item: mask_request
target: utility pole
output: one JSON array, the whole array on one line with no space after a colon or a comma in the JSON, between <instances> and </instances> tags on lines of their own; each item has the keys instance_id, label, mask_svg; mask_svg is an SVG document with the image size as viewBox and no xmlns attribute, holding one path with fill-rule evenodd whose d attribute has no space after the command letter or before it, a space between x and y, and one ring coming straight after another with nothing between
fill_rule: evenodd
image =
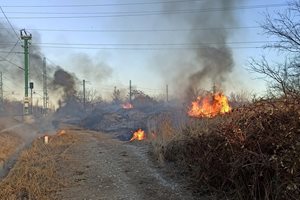
<instances>
[{"instance_id":1,"label":"utility pole","mask_svg":"<svg viewBox=\"0 0 300 200\"><path fill-rule=\"evenodd\" d=\"M31 98L30 103L30 113L32 116L33 112L33 93L34 83L32 82L30 82L29 86L30 84L30 94L31 92L30 100Z\"/></svg>"},{"instance_id":2,"label":"utility pole","mask_svg":"<svg viewBox=\"0 0 300 200\"><path fill-rule=\"evenodd\" d=\"M214 95L217 91L216 83L214 81L213 86L213 93Z\"/></svg>"},{"instance_id":3,"label":"utility pole","mask_svg":"<svg viewBox=\"0 0 300 200\"><path fill-rule=\"evenodd\" d=\"M132 99L132 92L131 79L129 82L129 102L131 105Z\"/></svg>"},{"instance_id":4,"label":"utility pole","mask_svg":"<svg viewBox=\"0 0 300 200\"><path fill-rule=\"evenodd\" d=\"M3 106L3 75L1 71L0 73L0 96L1 106Z\"/></svg>"},{"instance_id":5,"label":"utility pole","mask_svg":"<svg viewBox=\"0 0 300 200\"><path fill-rule=\"evenodd\" d=\"M24 115L28 115L29 113L29 107L28 90L28 85L29 67L29 43L28 41L32 39L32 35L27 33L24 28L23 30L20 30L21 39L24 40L24 47L23 45L24 51L24 68L25 74L24 72L25 78L25 90L24 107Z\"/></svg>"},{"instance_id":6,"label":"utility pole","mask_svg":"<svg viewBox=\"0 0 300 200\"><path fill-rule=\"evenodd\" d=\"M86 94L85 85L86 81L84 79L83 81L83 107L85 111L86 107Z\"/></svg>"},{"instance_id":7,"label":"utility pole","mask_svg":"<svg viewBox=\"0 0 300 200\"><path fill-rule=\"evenodd\" d=\"M43 61L43 114L47 115L45 114L47 114L48 106L48 99L47 84L47 74L46 63L46 59L44 56Z\"/></svg>"},{"instance_id":8,"label":"utility pole","mask_svg":"<svg viewBox=\"0 0 300 200\"><path fill-rule=\"evenodd\" d=\"M166 86L166 102L170 101L169 100L168 93L168 83Z\"/></svg>"}]
</instances>

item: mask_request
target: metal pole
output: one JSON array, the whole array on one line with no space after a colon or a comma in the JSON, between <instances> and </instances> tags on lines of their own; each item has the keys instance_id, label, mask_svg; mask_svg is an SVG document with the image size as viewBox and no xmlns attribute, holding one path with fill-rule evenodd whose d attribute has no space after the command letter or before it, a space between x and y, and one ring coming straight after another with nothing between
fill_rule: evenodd
<instances>
[{"instance_id":1,"label":"metal pole","mask_svg":"<svg viewBox=\"0 0 300 200\"><path fill-rule=\"evenodd\" d=\"M169 101L168 96L168 85L166 85L166 102L168 102Z\"/></svg>"},{"instance_id":2,"label":"metal pole","mask_svg":"<svg viewBox=\"0 0 300 200\"><path fill-rule=\"evenodd\" d=\"M29 114L28 105L29 101L28 103L28 74L29 76L28 67L28 63L29 59L27 58L29 58L28 53L28 41L26 38L24 41L24 61L25 69L24 67L25 73L24 71L25 79L25 115L28 115Z\"/></svg>"},{"instance_id":3,"label":"metal pole","mask_svg":"<svg viewBox=\"0 0 300 200\"><path fill-rule=\"evenodd\" d=\"M83 107L85 111L86 103L86 95L85 92L86 94L85 87L85 80L83 80Z\"/></svg>"},{"instance_id":4,"label":"metal pole","mask_svg":"<svg viewBox=\"0 0 300 200\"><path fill-rule=\"evenodd\" d=\"M129 103L133 102L132 101L132 92L131 79L129 82Z\"/></svg>"},{"instance_id":5,"label":"metal pole","mask_svg":"<svg viewBox=\"0 0 300 200\"><path fill-rule=\"evenodd\" d=\"M28 40L31 40L32 37L30 33L29 36L25 30L26 29L22 29L20 32L21 36L21 39L24 40L24 47L23 45L24 51L24 70L25 90L24 107L24 114L27 115L29 114L29 107L28 90L28 85L29 67L29 49L28 44L29 46Z\"/></svg>"},{"instance_id":6,"label":"metal pole","mask_svg":"<svg viewBox=\"0 0 300 200\"><path fill-rule=\"evenodd\" d=\"M48 99L47 84L47 76L46 63L46 59L44 56L43 61L43 114L47 114L48 104Z\"/></svg>"},{"instance_id":7,"label":"metal pole","mask_svg":"<svg viewBox=\"0 0 300 200\"><path fill-rule=\"evenodd\" d=\"M33 112L33 95L32 88L30 88L31 96L30 95L31 100L30 107L30 113L32 116Z\"/></svg>"},{"instance_id":8,"label":"metal pole","mask_svg":"<svg viewBox=\"0 0 300 200\"><path fill-rule=\"evenodd\" d=\"M3 103L3 78L2 80L3 76L2 78L3 75L1 71L0 74L0 92L1 98L0 96L1 100L0 99L1 103L2 105Z\"/></svg>"}]
</instances>

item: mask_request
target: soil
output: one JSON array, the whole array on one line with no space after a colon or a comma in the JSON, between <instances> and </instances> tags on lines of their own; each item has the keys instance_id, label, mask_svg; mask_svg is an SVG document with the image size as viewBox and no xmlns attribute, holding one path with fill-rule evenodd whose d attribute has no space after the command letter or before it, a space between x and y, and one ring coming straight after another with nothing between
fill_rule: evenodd
<instances>
[{"instance_id":1,"label":"soil","mask_svg":"<svg viewBox=\"0 0 300 200\"><path fill-rule=\"evenodd\" d=\"M67 134L72 134L79 138L67 149L61 155L58 162L60 163L59 176L66 184L56 192L56 199L70 199L74 200L79 199L99 199L103 200L126 199L136 200L145 199L150 200L165 199L172 200L193 199L189 192L185 190L180 186L170 179L163 176L160 169L149 160L147 145L143 140L141 143L139 141L131 143L122 141L115 139L110 135L102 133L83 130L71 130L67 130Z\"/></svg>"}]
</instances>

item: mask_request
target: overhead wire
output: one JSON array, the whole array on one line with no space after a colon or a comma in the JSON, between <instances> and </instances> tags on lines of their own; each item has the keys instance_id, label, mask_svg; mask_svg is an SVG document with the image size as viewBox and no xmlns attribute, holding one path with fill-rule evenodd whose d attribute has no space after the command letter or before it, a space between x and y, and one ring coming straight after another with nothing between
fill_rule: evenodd
<instances>
[{"instance_id":1,"label":"overhead wire","mask_svg":"<svg viewBox=\"0 0 300 200\"><path fill-rule=\"evenodd\" d=\"M0 5L0 9L5 18L9 24L14 33L19 41L21 41L18 34L16 32L10 21L3 10L1 6Z\"/></svg>"},{"instance_id":2,"label":"overhead wire","mask_svg":"<svg viewBox=\"0 0 300 200\"><path fill-rule=\"evenodd\" d=\"M15 44L7 54L5 57L8 57L13 51L19 42L20 41L21 41L17 33L16 32L16 31L12 25L10 21L6 15L4 11L0 5L0 9L6 20L10 26L11 30L13 30L14 33L17 38L17 42Z\"/></svg>"},{"instance_id":3,"label":"overhead wire","mask_svg":"<svg viewBox=\"0 0 300 200\"><path fill-rule=\"evenodd\" d=\"M24 68L23 68L17 64L1 56L0 57L0 58L9 63L16 67L17 67L22 70L24 70Z\"/></svg>"},{"instance_id":4,"label":"overhead wire","mask_svg":"<svg viewBox=\"0 0 300 200\"><path fill-rule=\"evenodd\" d=\"M121 6L142 5L159 4L178 3L184 3L191 2L204 1L202 0L173 0L169 1L161 1L143 2L137 2L119 3L115 3L97 4L84 4L66 5L6 5L2 7L39 7L37 8L44 7L48 7L46 8L53 7L89 7L93 7L112 6Z\"/></svg>"},{"instance_id":5,"label":"overhead wire","mask_svg":"<svg viewBox=\"0 0 300 200\"><path fill-rule=\"evenodd\" d=\"M235 10L256 9L260 8L279 7L284 7L289 6L286 4L263 4L265 5L260 5L240 6L221 8L214 8L200 9L169 11L154 11L156 12L151 11L147 12L148 11L134 13L132 12L128 12L128 14L121 14L115 13L117 14L93 15L87 15L67 16L20 16L15 17L13 16L9 18L13 19L49 19L53 18L57 19L57 18L61 19L66 18L72 19L73 18L79 19L88 18L94 18L117 17L146 16L153 15L174 14L189 14L205 12L218 12L230 10Z\"/></svg>"},{"instance_id":6,"label":"overhead wire","mask_svg":"<svg viewBox=\"0 0 300 200\"><path fill-rule=\"evenodd\" d=\"M42 29L36 28L38 29L32 28L26 29L29 30L37 31L54 32L152 32L150 33L157 32L177 32L196 31L203 31L222 30L243 29L251 29L262 28L259 26L242 26L240 27L220 27L200 28L195 28L187 29L189 28L177 29L179 28L173 29L93 29L95 30L91 29ZM4 27L5 28L0 28L1 29L8 29Z\"/></svg>"}]
</instances>

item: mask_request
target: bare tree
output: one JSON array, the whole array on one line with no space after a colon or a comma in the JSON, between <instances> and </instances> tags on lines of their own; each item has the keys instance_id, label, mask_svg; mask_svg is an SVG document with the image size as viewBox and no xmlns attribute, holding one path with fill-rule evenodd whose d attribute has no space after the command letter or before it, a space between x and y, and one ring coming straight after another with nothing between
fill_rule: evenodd
<instances>
[{"instance_id":1,"label":"bare tree","mask_svg":"<svg viewBox=\"0 0 300 200\"><path fill-rule=\"evenodd\" d=\"M270 14L266 14L266 18L265 22L261 26L265 34L271 38L275 38L275 41L266 45L265 47L268 48L274 49L283 53L286 57L283 63L270 63L264 55L260 60L251 59L249 66L251 71L253 71L263 75L263 79L267 80L270 92L276 96L283 96L287 97L292 96L298 96L299 98L300 92L300 55L299 57L300 49L300 2L295 0L289 3L289 7L285 11L277 12L272 17Z\"/></svg>"},{"instance_id":2,"label":"bare tree","mask_svg":"<svg viewBox=\"0 0 300 200\"><path fill-rule=\"evenodd\" d=\"M113 104L119 105L120 103L121 105L122 99L121 93L119 89L116 88L118 87L114 87L114 90L112 94L112 100Z\"/></svg>"}]
</instances>

